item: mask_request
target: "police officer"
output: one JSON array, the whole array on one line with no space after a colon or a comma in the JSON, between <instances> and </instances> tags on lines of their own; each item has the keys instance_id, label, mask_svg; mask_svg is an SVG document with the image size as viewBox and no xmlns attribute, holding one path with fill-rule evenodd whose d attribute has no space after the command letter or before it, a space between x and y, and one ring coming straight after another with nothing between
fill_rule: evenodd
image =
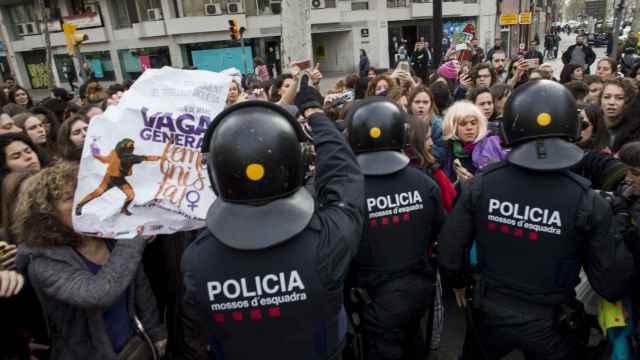
<instances>
[{"instance_id":1,"label":"police officer","mask_svg":"<svg viewBox=\"0 0 640 360\"><path fill-rule=\"evenodd\" d=\"M352 293L361 306L360 314L364 345L364 358L368 360L385 359L425 359L427 354L427 349L419 331L421 318L432 303L435 272L433 267L427 260L427 251L436 239L444 218L438 187L432 179L420 170L409 166L409 158L402 153L406 143L406 113L396 104L380 98L369 98L357 104L347 117L347 130L349 142L357 156L358 162L365 176L365 195L368 218L358 252L352 264L353 289Z\"/></svg>"},{"instance_id":2,"label":"police officer","mask_svg":"<svg viewBox=\"0 0 640 360\"><path fill-rule=\"evenodd\" d=\"M363 225L363 178L354 155L342 136L321 109L321 100L316 90L308 86L308 77L304 76L296 104L312 128L316 155L315 199L303 185L304 174L307 166L302 145L305 139L302 129L294 117L276 105L265 102L249 101L231 107L218 115L208 130L202 150L207 156L207 167L213 189L218 196L207 214L206 229L185 252L182 263L185 286L185 306L188 319L196 324L190 329L203 329L207 342L191 349L184 356L189 359L207 358L206 349L211 349L217 359L331 359L340 355L348 321L342 301L343 282L350 262L356 252Z\"/></svg>"},{"instance_id":3,"label":"police officer","mask_svg":"<svg viewBox=\"0 0 640 360\"><path fill-rule=\"evenodd\" d=\"M628 261L618 261L629 256L620 234L611 230L614 216L608 203L590 188L588 181L566 170L581 159L583 152L572 143L579 135L579 125L574 97L563 86L547 80L526 83L515 91L506 104L503 127L507 141L513 147L506 162L493 164L475 176L463 193L441 233L439 240L439 261L454 289L464 287L461 277L465 252L473 240L477 240L480 279L474 292L475 326L472 330L481 341L474 359L499 359L516 348L522 349L527 359L577 359L579 348L576 325L580 317L580 308L575 302L574 287L578 284L580 267L584 268L594 289L607 300L615 300L625 291L632 271Z\"/></svg>"}]
</instances>

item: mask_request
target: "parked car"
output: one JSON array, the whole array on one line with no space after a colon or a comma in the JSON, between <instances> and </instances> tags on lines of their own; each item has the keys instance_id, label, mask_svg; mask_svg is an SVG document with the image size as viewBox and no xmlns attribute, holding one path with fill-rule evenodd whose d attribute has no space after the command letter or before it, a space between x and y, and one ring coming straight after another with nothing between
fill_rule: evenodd
<instances>
[{"instance_id":1,"label":"parked car","mask_svg":"<svg viewBox=\"0 0 640 360\"><path fill-rule=\"evenodd\" d=\"M587 35L586 33L587 41L588 45L594 47L602 47L607 46L609 40L608 38L608 34L604 33L588 33Z\"/></svg>"}]
</instances>

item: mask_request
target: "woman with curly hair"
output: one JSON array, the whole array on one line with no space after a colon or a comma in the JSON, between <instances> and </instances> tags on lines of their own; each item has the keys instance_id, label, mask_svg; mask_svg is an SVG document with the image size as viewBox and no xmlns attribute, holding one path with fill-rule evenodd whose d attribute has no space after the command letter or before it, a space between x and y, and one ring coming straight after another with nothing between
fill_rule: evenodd
<instances>
[{"instance_id":1,"label":"woman with curly hair","mask_svg":"<svg viewBox=\"0 0 640 360\"><path fill-rule=\"evenodd\" d=\"M388 75L379 75L369 82L366 94L366 96L383 96L385 97L390 94L397 92L398 88L397 82Z\"/></svg>"},{"instance_id":2,"label":"woman with curly hair","mask_svg":"<svg viewBox=\"0 0 640 360\"><path fill-rule=\"evenodd\" d=\"M67 162L61 162L51 167L43 170L27 180L17 206L14 229L20 244L18 256L18 268L22 273L27 274L43 306L51 333L51 359L78 359L83 358L112 359L131 350L137 344L144 344L136 328L140 322L154 345L146 348L149 354L145 359L150 359L153 351L163 352L166 345L166 330L160 322L154 297L141 264L142 255L147 241L141 237L119 241L90 237L74 232L72 225L73 196L77 185L78 165Z\"/></svg>"},{"instance_id":3,"label":"woman with curly hair","mask_svg":"<svg viewBox=\"0 0 640 360\"><path fill-rule=\"evenodd\" d=\"M560 76L560 83L564 84L574 80L582 80L584 76L584 69L581 65L573 64L568 64L564 66Z\"/></svg>"},{"instance_id":4,"label":"woman with curly hair","mask_svg":"<svg viewBox=\"0 0 640 360\"><path fill-rule=\"evenodd\" d=\"M80 161L88 127L88 123L87 118L81 115L74 115L63 122L57 135L57 141L60 155L63 160L80 162Z\"/></svg>"}]
</instances>

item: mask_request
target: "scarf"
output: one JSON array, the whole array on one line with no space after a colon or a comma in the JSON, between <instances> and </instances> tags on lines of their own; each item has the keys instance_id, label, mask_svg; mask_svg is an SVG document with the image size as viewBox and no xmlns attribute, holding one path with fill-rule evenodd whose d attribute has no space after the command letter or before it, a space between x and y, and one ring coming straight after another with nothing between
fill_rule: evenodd
<instances>
[{"instance_id":1,"label":"scarf","mask_svg":"<svg viewBox=\"0 0 640 360\"><path fill-rule=\"evenodd\" d=\"M453 140L452 142L452 146L453 154L455 158L460 158L465 159L470 157L473 152L474 148L475 150L476 143L471 143L463 144L461 141L457 140Z\"/></svg>"}]
</instances>

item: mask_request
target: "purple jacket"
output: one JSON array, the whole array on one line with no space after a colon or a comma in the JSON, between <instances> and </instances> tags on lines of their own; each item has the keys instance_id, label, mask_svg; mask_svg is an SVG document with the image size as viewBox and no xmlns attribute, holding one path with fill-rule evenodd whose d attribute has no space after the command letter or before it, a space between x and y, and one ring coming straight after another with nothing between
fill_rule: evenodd
<instances>
[{"instance_id":1,"label":"purple jacket","mask_svg":"<svg viewBox=\"0 0 640 360\"><path fill-rule=\"evenodd\" d=\"M493 135L488 135L477 143L472 153L472 160L474 165L477 169L481 169L490 164L491 163L501 161L506 159L507 155L500 145L500 137Z\"/></svg>"}]
</instances>

